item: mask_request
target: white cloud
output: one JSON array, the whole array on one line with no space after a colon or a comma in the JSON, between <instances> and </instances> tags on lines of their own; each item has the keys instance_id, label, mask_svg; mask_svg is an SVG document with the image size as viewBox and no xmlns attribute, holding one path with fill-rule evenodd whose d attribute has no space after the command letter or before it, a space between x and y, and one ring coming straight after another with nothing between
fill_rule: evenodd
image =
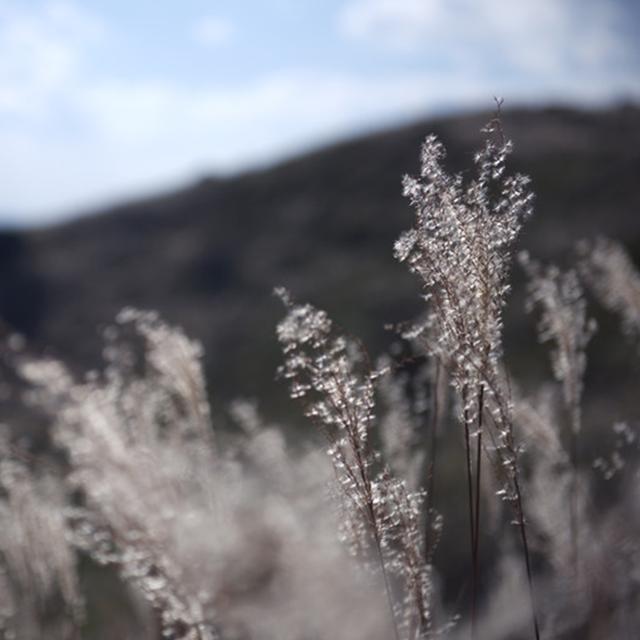
<instances>
[{"instance_id":1,"label":"white cloud","mask_svg":"<svg viewBox=\"0 0 640 640\"><path fill-rule=\"evenodd\" d=\"M425 35L433 35L434 28L442 21L446 10L438 0L350 0L339 13L339 26L343 33L351 38L368 41L400 50L410 51L419 46Z\"/></svg>"},{"instance_id":2,"label":"white cloud","mask_svg":"<svg viewBox=\"0 0 640 640\"><path fill-rule=\"evenodd\" d=\"M192 31L192 35L194 39L198 44L209 47L224 45L228 44L232 39L234 32L233 24L228 20L224 18L212 16L207 16L198 20L193 26Z\"/></svg>"},{"instance_id":3,"label":"white cloud","mask_svg":"<svg viewBox=\"0 0 640 640\"><path fill-rule=\"evenodd\" d=\"M40 138L30 130L11 132L0 148L0 172L3 176L2 197L4 208L25 210L35 220L147 190L165 189L192 179L194 175L212 171L230 171L285 156L309 146L405 118L410 119L436 108L490 106L492 95L506 93L511 104L539 99L577 99L595 102L608 99L611 82L640 96L640 79L630 84L627 76L599 78L586 89L579 78L541 90L542 85L528 82L506 88L495 85L493 78L479 74L473 77L458 72L393 74L366 79L354 74L322 73L301 69L282 73L272 73L246 85L223 88L194 88L168 83L147 84L119 82L98 82L76 88L69 98L86 128L76 136ZM42 178L34 189L33 176Z\"/></svg>"},{"instance_id":4,"label":"white cloud","mask_svg":"<svg viewBox=\"0 0 640 640\"><path fill-rule=\"evenodd\" d=\"M628 53L633 43L623 41L615 31L624 19L617 3L594 0L522 0L515 2L498 0L349 0L338 14L338 29L348 38L375 46L413 55L422 53L447 63L474 67L499 64L506 68L535 73L558 74L605 64Z\"/></svg>"},{"instance_id":5,"label":"white cloud","mask_svg":"<svg viewBox=\"0 0 640 640\"><path fill-rule=\"evenodd\" d=\"M230 171L267 161L360 129L420 114L444 93L453 89L453 83L423 76L406 75L365 81L356 76L298 71L275 73L243 86L215 89L195 89L169 84L98 83L77 88L68 97L85 126L81 132L63 137L37 135L30 129L0 130L4 143L0 148L0 172L3 176L2 207L6 210L21 210L35 220L146 190L154 190L191 179L195 174L213 171ZM483 90L467 87L458 89L458 99L471 102Z\"/></svg>"},{"instance_id":6,"label":"white cloud","mask_svg":"<svg viewBox=\"0 0 640 640\"><path fill-rule=\"evenodd\" d=\"M15 3L0 4L0 113L36 114L42 115L50 106L52 95L64 91L73 83L88 49L103 36L103 28L99 21L86 12L67 2L49 2L27 9Z\"/></svg>"}]
</instances>

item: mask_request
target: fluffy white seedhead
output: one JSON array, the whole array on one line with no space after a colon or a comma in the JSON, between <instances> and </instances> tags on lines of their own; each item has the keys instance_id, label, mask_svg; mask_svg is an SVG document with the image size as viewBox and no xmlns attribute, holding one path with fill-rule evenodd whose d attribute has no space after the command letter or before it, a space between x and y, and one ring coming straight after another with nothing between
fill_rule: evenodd
<instances>
[{"instance_id":1,"label":"fluffy white seedhead","mask_svg":"<svg viewBox=\"0 0 640 640\"><path fill-rule=\"evenodd\" d=\"M604 480L610 480L616 476L620 475L627 467L630 460L637 458L640 451L640 431L637 424L630 424L626 422L614 422L611 426L612 443L609 450L599 451L599 455L594 460L592 466L596 470L601 474Z\"/></svg>"},{"instance_id":2,"label":"fluffy white seedhead","mask_svg":"<svg viewBox=\"0 0 640 640\"><path fill-rule=\"evenodd\" d=\"M597 297L604 306L620 316L625 332L636 339L640 336L640 274L629 255L622 245L604 237L600 237L592 242L583 241L579 244L578 249L581 255L580 271L583 276Z\"/></svg>"},{"instance_id":3,"label":"fluffy white seedhead","mask_svg":"<svg viewBox=\"0 0 640 640\"><path fill-rule=\"evenodd\" d=\"M443 145L433 136L428 136L422 148L420 177L404 177L404 193L417 212L414 227L400 236L395 246L396 259L407 263L411 271L420 277L429 307L429 314L426 324L435 340L430 340L428 347L431 353L451 363L452 380L460 391L464 388L477 388L481 376L496 376L501 352L502 312L509 287L508 279L512 247L524 220L531 214L533 197L528 188L529 179L521 175L507 176L505 161L511 150L511 144L503 139L499 121L495 120L485 129L486 137L485 146L475 157L476 177L466 184L461 175L449 175L443 167L445 152Z\"/></svg>"},{"instance_id":4,"label":"fluffy white seedhead","mask_svg":"<svg viewBox=\"0 0 640 640\"><path fill-rule=\"evenodd\" d=\"M289 293L278 290L288 312L276 330L285 358L279 373L289 381L291 396L302 401L307 415L316 423L328 439L328 453L333 465L340 504L340 531L347 548L371 573L379 575L384 584L390 611L391 622L397 636L427 638L433 634L431 614L433 595L430 558L425 548L424 532L423 491L410 489L406 478L396 478L389 464L409 470L411 456L403 434L395 444L406 450L399 452L388 433L385 437L387 451L394 450L399 456L388 462L372 445L375 423L375 385L381 373L372 370L362 346L338 332L326 313L311 306L294 304ZM441 525L437 518L432 523L437 529ZM407 416L393 418L387 413L392 422Z\"/></svg>"},{"instance_id":5,"label":"fluffy white seedhead","mask_svg":"<svg viewBox=\"0 0 640 640\"><path fill-rule=\"evenodd\" d=\"M386 357L378 361L378 370L381 374L376 381L381 403L379 426L382 452L385 460L396 475L405 479L412 490L419 490L424 483L425 451L424 444L427 400L426 396L429 385L425 375L416 375L410 391L414 398L410 398L408 390L411 381L408 374L393 371L390 359Z\"/></svg>"},{"instance_id":6,"label":"fluffy white seedhead","mask_svg":"<svg viewBox=\"0 0 640 640\"><path fill-rule=\"evenodd\" d=\"M415 209L415 225L400 237L395 246L396 258L407 265L420 279L427 304L426 320L412 334L413 338L420 336L426 351L444 367L457 396L460 419L472 437L486 430L492 431L490 441L484 443L502 486L500 494L517 507L517 521L524 526L517 476L519 446L514 439L511 395L502 360L503 312L508 291L513 247L524 222L532 212L533 198L527 176L507 174L506 161L512 150L511 143L504 138L500 121L497 116L484 130L485 144L475 156L475 177L466 181L461 174L449 174L444 167L445 153L443 145L433 136L429 136L422 147L420 176L404 178L404 193Z\"/></svg>"},{"instance_id":7,"label":"fluffy white seedhead","mask_svg":"<svg viewBox=\"0 0 640 640\"><path fill-rule=\"evenodd\" d=\"M180 331L161 322L156 315L129 310L119 316L117 326L107 331L107 370L76 384L58 363L32 361L23 365L22 374L40 387L32 399L55 412L54 439L67 452L70 468L68 487L83 499L81 506L67 512L72 542L99 563L114 565L156 612L165 637L182 640L257 637L273 640L310 638L381 638L385 619L371 603L376 596L371 580L364 581L336 535L337 523L326 502L327 458L314 455L293 456L288 452L281 430L263 424L255 408L239 402L233 410L244 431L221 449L214 445L198 346Z\"/></svg>"},{"instance_id":8,"label":"fluffy white seedhead","mask_svg":"<svg viewBox=\"0 0 640 640\"><path fill-rule=\"evenodd\" d=\"M0 638L27 638L38 637L64 640L76 634L82 620L83 608L76 571L76 556L68 541L65 517L65 495L57 479L51 475L36 476L4 446L0 446Z\"/></svg>"},{"instance_id":9,"label":"fluffy white seedhead","mask_svg":"<svg viewBox=\"0 0 640 640\"><path fill-rule=\"evenodd\" d=\"M551 359L552 367L555 378L562 383L565 403L573 414L572 429L577 433L580 429L579 409L583 390L583 380L586 367L586 348L596 329L595 321L587 316L586 302L577 271L572 269L563 272L554 265L544 268L530 257L525 251L518 257L529 278L528 288L527 311L539 310L538 333L540 342L552 344Z\"/></svg>"},{"instance_id":10,"label":"fluffy white seedhead","mask_svg":"<svg viewBox=\"0 0 640 640\"><path fill-rule=\"evenodd\" d=\"M277 325L277 335L285 355L285 361L278 371L290 384L290 392L293 397L304 401L307 416L313 419L324 429L336 429L343 438L352 438L358 449L364 451L368 446L375 402L372 378L367 368L366 357L360 346L333 331L333 325L326 313L308 304L294 305L287 294L282 300L288 305L286 317Z\"/></svg>"},{"instance_id":11,"label":"fluffy white seedhead","mask_svg":"<svg viewBox=\"0 0 640 640\"><path fill-rule=\"evenodd\" d=\"M210 447L212 434L206 384L202 363L204 353L201 343L188 337L180 328L171 326L161 321L156 313L127 308L117 316L117 327L111 328L117 341L118 330L131 325L144 340L145 362L156 387L173 400L174 410L181 412L174 417L176 424L194 437L208 441ZM117 378L122 370L121 363L113 361L111 370ZM116 356L123 352L115 349Z\"/></svg>"}]
</instances>

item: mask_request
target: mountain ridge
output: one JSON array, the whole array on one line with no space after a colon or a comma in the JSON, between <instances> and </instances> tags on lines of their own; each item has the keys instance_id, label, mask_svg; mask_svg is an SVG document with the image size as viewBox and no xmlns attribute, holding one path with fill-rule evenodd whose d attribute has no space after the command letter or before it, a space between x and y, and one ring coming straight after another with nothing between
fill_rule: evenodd
<instances>
[{"instance_id":1,"label":"mountain ridge","mask_svg":"<svg viewBox=\"0 0 640 640\"><path fill-rule=\"evenodd\" d=\"M84 217L40 229L0 232L0 315L9 326L25 335L35 349L61 357L77 372L96 366L100 353L100 328L108 324L123 305L157 309L168 321L179 324L205 344L207 370L214 396L223 401L237 394L265 396L276 405L283 399L272 381L279 355L273 329L282 309L269 293L275 284L289 287L298 299L309 299L328 309L342 325L363 336L373 351L390 339L383 325L409 319L420 310L418 285L392 257L392 241L411 223L412 211L401 195L401 176L418 170L419 145L427 134L436 132L449 152L447 164L468 173L481 138L480 129L492 115L486 112L427 120L334 144L266 168L248 171L228 178L208 178L179 190L109 207L92 217ZM542 258L563 257L579 237L602 233L624 240L636 257L640 250L640 188L640 108L628 105L599 111L555 107L506 110L503 115L504 129L516 146L510 167L531 175L537 198L536 213L525 229L521 245Z\"/></svg>"}]
</instances>

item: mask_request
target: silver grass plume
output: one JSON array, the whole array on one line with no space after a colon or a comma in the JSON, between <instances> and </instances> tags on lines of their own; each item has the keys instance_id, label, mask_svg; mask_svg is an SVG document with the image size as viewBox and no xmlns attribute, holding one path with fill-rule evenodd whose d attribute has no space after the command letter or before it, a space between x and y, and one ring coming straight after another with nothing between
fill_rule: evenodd
<instances>
[{"instance_id":1,"label":"silver grass plume","mask_svg":"<svg viewBox=\"0 0 640 640\"><path fill-rule=\"evenodd\" d=\"M326 475L315 456L292 457L276 428L261 430L258 415L236 406L236 414L243 414L246 427L240 439L220 449L214 442L200 361L200 348L180 331L161 322L155 314L127 310L107 333L107 371L77 384L58 362L30 360L22 365L23 375L39 386L39 402L55 414L54 440L67 452L71 469L67 480L69 488L83 497L83 504L67 513L73 543L100 563L114 565L155 611L164 638L198 640L220 637L298 640L302 638L380 638L381 617L370 605L372 589L361 577L336 536L332 513L324 507ZM118 337L131 331L145 340L142 361Z\"/></svg>"},{"instance_id":2,"label":"silver grass plume","mask_svg":"<svg viewBox=\"0 0 640 640\"><path fill-rule=\"evenodd\" d=\"M430 352L450 362L452 380L460 393L466 388L475 390L484 378L498 379L502 352L502 313L509 286L508 281L512 247L524 221L532 211L533 196L529 189L529 179L523 175L506 176L506 159L511 152L511 143L503 139L500 124L496 119L485 130L486 138L484 147L475 157L477 176L466 185L461 175L448 175L443 166L445 151L443 145L433 136L428 136L422 148L420 177L404 177L404 193L416 211L415 227L401 235L395 245L395 258L408 264L410 270L421 278L425 298L428 302L427 326L434 328L436 337L428 346Z\"/></svg>"},{"instance_id":3,"label":"silver grass plume","mask_svg":"<svg viewBox=\"0 0 640 640\"><path fill-rule=\"evenodd\" d=\"M483 131L485 135L484 147L475 156L476 176L467 182L460 173L451 175L444 169L445 149L435 136L428 136L422 148L420 176L404 178L404 193L415 209L414 227L403 233L395 244L395 256L420 278L427 307L426 321L412 333L422 335L426 351L447 368L448 376L459 397L465 441L471 560L471 617L472 639L475 635L476 606L479 565L481 463L483 455L482 432L489 429L493 447L492 465L503 485L499 493L513 504L521 534L531 594L535 635L539 636L534 604L530 562L518 469L518 449L513 432L512 405L502 362L503 311L509 289L509 276L513 247L524 221L532 212L533 195L529 189L530 180L521 174L506 175L506 160L512 149L511 143L505 139L500 119L500 100L498 113ZM474 470L471 440L475 435L476 441Z\"/></svg>"},{"instance_id":4,"label":"silver grass plume","mask_svg":"<svg viewBox=\"0 0 640 640\"><path fill-rule=\"evenodd\" d=\"M528 277L527 311L532 312L539 308L538 333L540 343L552 343L551 360L554 377L562 384L564 400L570 417L571 429L577 435L581 428L581 401L583 390L583 380L586 367L586 348L596 329L595 321L587 316L584 292L576 270L572 269L563 272L553 264L545 268L530 257L526 251L519 255L520 262Z\"/></svg>"},{"instance_id":5,"label":"silver grass plume","mask_svg":"<svg viewBox=\"0 0 640 640\"><path fill-rule=\"evenodd\" d=\"M69 541L65 518L66 497L58 478L48 471L36 475L29 468L25 455L19 455L9 443L9 439L2 433L0 447L0 635L2 639L46 637L57 640L69 640L78 638L83 617L83 599L80 593L76 568L76 555Z\"/></svg>"},{"instance_id":6,"label":"silver grass plume","mask_svg":"<svg viewBox=\"0 0 640 640\"><path fill-rule=\"evenodd\" d=\"M563 272L554 265L544 268L523 251L520 256L520 261L529 278L527 308L530 312L539 307L538 335L541 342L549 342L553 344L551 359L554 376L562 385L566 413L569 417L569 455L572 469L570 488L570 525L572 544L572 563L577 574L579 559L579 513L582 509L580 504L579 449L579 438L582 420L581 402L583 390L583 380L586 367L586 347L596 329L595 322L587 317L584 293L576 270L572 269Z\"/></svg>"},{"instance_id":7,"label":"silver grass plume","mask_svg":"<svg viewBox=\"0 0 640 640\"><path fill-rule=\"evenodd\" d=\"M603 237L599 237L593 241L582 241L578 246L578 250L581 257L580 264L580 272L604 307L617 314L620 318L625 332L636 339L640 338L640 274L628 253L622 245L610 239Z\"/></svg>"},{"instance_id":8,"label":"silver grass plume","mask_svg":"<svg viewBox=\"0 0 640 640\"><path fill-rule=\"evenodd\" d=\"M400 236L395 246L395 256L420 278L427 307L426 321L412 333L413 338L422 334L425 349L447 368L447 374L461 401L461 421L472 430L471 435L479 435L482 429L472 426L480 421L493 430L494 467L505 483L502 494L506 499L515 500L514 489L518 450L513 434L512 406L508 382L504 374L502 341L503 311L510 286L508 282L514 244L525 221L532 213L533 199L528 178L519 174L506 175L506 161L513 148L504 137L498 116L483 130L486 136L484 147L475 157L476 177L466 184L461 174L448 175L443 166L446 150L434 136L427 137L421 151L421 169L419 177L404 177L404 192L415 209L415 226ZM486 411L488 420L482 420Z\"/></svg>"},{"instance_id":9,"label":"silver grass plume","mask_svg":"<svg viewBox=\"0 0 640 640\"><path fill-rule=\"evenodd\" d=\"M381 406L379 425L382 454L395 475L404 478L411 489L418 490L425 482L424 470L426 453L422 441L428 403L425 375L417 375L418 381L411 389L412 399L406 387L412 382L407 373L394 371L391 359L387 356L379 359L377 366L378 371L385 372L376 380Z\"/></svg>"},{"instance_id":10,"label":"silver grass plume","mask_svg":"<svg viewBox=\"0 0 640 640\"><path fill-rule=\"evenodd\" d=\"M287 314L277 327L277 333L285 357L279 373L289 382L291 396L303 402L306 414L325 435L342 505L342 535L352 554L374 571L381 573L390 609L391 622L397 638L428 638L433 636L431 609L433 596L430 558L425 558L422 504L423 492L410 490L405 480L396 478L372 443L375 421L375 382L379 373L372 370L365 352L361 345L339 333L326 313L308 304L297 305L283 288L277 292L287 308Z\"/></svg>"}]
</instances>

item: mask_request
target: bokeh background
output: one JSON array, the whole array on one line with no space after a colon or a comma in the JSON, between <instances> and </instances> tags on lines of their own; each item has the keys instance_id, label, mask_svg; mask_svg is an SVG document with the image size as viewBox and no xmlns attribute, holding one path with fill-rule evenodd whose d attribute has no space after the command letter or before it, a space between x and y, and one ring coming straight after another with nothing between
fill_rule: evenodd
<instances>
[{"instance_id":1,"label":"bokeh background","mask_svg":"<svg viewBox=\"0 0 640 640\"><path fill-rule=\"evenodd\" d=\"M570 264L577 240L602 234L621 240L636 259L640 258L640 4L635 0L272 0L154 2L150 0L0 1L0 331L4 338L19 333L30 351L60 358L78 375L101 365L102 332L124 305L154 310L202 341L216 424L225 428L227 404L236 397L257 398L262 414L287 426L292 438L310 434L275 373L281 358L273 330L283 310L271 294L274 285L286 285L296 298L322 306L349 332L359 335L374 356L398 339L387 326L412 319L423 310L418 284L392 257L392 243L411 223L412 211L401 195L401 175L417 171L420 142L435 132L449 149L448 167L469 173L482 126L493 116L495 97L503 97L502 124L515 145L511 167L532 176L537 208L519 243L537 257ZM586 458L599 447L601 425L637 419L637 353L619 334L618 320L598 311L600 330L590 345L585 397ZM516 268L506 327L507 359L519 383L531 390L551 375L547 354L537 343L534 322L523 313L523 274ZM19 383L0 349L0 419L36 446L47 447L47 418L25 408ZM104 623L129 607L114 576L97 574L98 596L90 599L89 638L125 637ZM455 590L466 568L451 539L445 540L439 561ZM96 567L88 565L82 573L90 583Z\"/></svg>"},{"instance_id":2,"label":"bokeh background","mask_svg":"<svg viewBox=\"0 0 640 640\"><path fill-rule=\"evenodd\" d=\"M166 3L112 0L26 2L0 0L0 313L7 333L20 332L35 350L62 358L80 373L100 363L101 331L124 305L155 309L204 342L213 397L223 405L233 396L256 396L279 416L291 414L283 389L272 381L279 357L272 331L281 311L270 292L275 285L288 285L296 296L326 306L346 328L363 336L374 353L392 339L383 326L413 317L420 309L417 285L392 258L392 242L411 220L411 210L400 194L401 174L417 170L419 143L430 131L439 134L450 151L451 168L467 171L497 97L503 97L505 130L515 143L514 169L530 174L539 200L521 244L540 257L566 257L579 237L602 233L623 239L634 252L640 250L639 191L640 5L632 0L528 0L519 3L429 0L294 0ZM526 377L536 371L528 357L536 335L519 313L512 320L514 362ZM616 363L615 348L604 342L601 358ZM618 390L627 372L605 375ZM13 420L12 394L6 389L8 419ZM522 308L516 289L513 308Z\"/></svg>"},{"instance_id":3,"label":"bokeh background","mask_svg":"<svg viewBox=\"0 0 640 640\"><path fill-rule=\"evenodd\" d=\"M282 386L272 382L280 358L272 330L282 310L270 294L274 285L287 285L297 297L325 306L348 329L363 336L374 354L392 339L384 326L411 318L421 310L417 284L392 257L392 242L411 221L411 210L400 194L402 173L417 171L419 144L430 131L438 134L450 151L450 168L468 171L497 96L502 97L505 131L516 142L513 168L531 175L538 206L521 243L538 257L566 259L579 237L601 233L622 239L633 252L640 250L640 119L637 101L640 97L640 5L632 0L529 0L523 2L418 0L170 2L104 0L28 2L0 0L0 313L7 333L20 332L34 350L60 357L80 373L100 363L101 331L124 305L155 309L204 343L213 398L222 405L235 396L260 397L268 412L291 416ZM525 378L538 371L528 358L536 333L523 315L518 285L513 300L511 353ZM598 383L622 388L628 372L611 367ZM605 342L592 346L596 358L618 363L616 348ZM8 421L14 421L12 394L6 389Z\"/></svg>"}]
</instances>

